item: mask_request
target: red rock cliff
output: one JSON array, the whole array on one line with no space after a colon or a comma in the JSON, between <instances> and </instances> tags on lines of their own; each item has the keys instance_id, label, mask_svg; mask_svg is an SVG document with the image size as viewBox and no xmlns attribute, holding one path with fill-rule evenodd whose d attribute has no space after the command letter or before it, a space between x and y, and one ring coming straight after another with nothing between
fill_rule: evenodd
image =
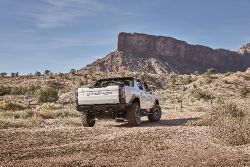
<instances>
[{"instance_id":1,"label":"red rock cliff","mask_svg":"<svg viewBox=\"0 0 250 167\"><path fill-rule=\"evenodd\" d=\"M135 33L119 33L117 41L117 51L108 54L105 58L98 60L84 68L83 70L92 69L106 72L125 71L123 70L140 72L161 73L167 73L171 72L180 73L192 73L195 71L203 72L210 68L215 68L218 72L237 71L245 71L250 65L250 57L248 54L235 52L223 49L212 49L208 47L199 45L190 45L185 42L170 37L158 36Z\"/></svg>"}]
</instances>

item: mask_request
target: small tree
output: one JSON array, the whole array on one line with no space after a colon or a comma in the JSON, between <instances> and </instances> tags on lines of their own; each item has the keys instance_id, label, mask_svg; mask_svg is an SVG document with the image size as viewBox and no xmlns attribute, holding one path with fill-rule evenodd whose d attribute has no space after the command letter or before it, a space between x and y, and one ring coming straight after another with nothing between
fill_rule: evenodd
<instances>
[{"instance_id":1,"label":"small tree","mask_svg":"<svg viewBox=\"0 0 250 167\"><path fill-rule=\"evenodd\" d=\"M17 72L17 73L12 72L11 75L11 77L16 77L20 74Z\"/></svg>"},{"instance_id":2,"label":"small tree","mask_svg":"<svg viewBox=\"0 0 250 167\"><path fill-rule=\"evenodd\" d=\"M7 86L0 85L0 96L4 96L5 95L10 94L11 90L11 88L9 87L5 87Z\"/></svg>"},{"instance_id":3,"label":"small tree","mask_svg":"<svg viewBox=\"0 0 250 167\"><path fill-rule=\"evenodd\" d=\"M75 69L71 69L70 72L71 74L75 74L76 72L76 70Z\"/></svg>"},{"instance_id":4,"label":"small tree","mask_svg":"<svg viewBox=\"0 0 250 167\"><path fill-rule=\"evenodd\" d=\"M41 76L41 72L37 71L35 72L35 76Z\"/></svg>"},{"instance_id":5,"label":"small tree","mask_svg":"<svg viewBox=\"0 0 250 167\"><path fill-rule=\"evenodd\" d=\"M51 73L51 71L49 70L45 70L44 73L44 75L50 75Z\"/></svg>"},{"instance_id":6,"label":"small tree","mask_svg":"<svg viewBox=\"0 0 250 167\"><path fill-rule=\"evenodd\" d=\"M2 77L4 77L8 74L5 72L4 72L0 73L1 78Z\"/></svg>"}]
</instances>

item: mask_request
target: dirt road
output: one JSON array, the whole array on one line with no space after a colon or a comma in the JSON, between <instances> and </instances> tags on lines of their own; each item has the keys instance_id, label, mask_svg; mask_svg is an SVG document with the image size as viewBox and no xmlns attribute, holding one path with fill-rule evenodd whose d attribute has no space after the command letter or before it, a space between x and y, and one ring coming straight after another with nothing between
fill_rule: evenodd
<instances>
[{"instance_id":1,"label":"dirt road","mask_svg":"<svg viewBox=\"0 0 250 167\"><path fill-rule=\"evenodd\" d=\"M25 129L10 129L0 130L0 166L84 166L88 167L95 166L193 166L250 166L250 156L248 152L240 148L227 146L221 141L211 136L209 127L183 126L187 121L198 118L201 113L187 113L173 112L163 114L163 120L159 123L150 123L145 119L141 127L131 128L127 127L125 123L119 123L100 121L95 128L72 127L56 127Z\"/></svg>"}]
</instances>

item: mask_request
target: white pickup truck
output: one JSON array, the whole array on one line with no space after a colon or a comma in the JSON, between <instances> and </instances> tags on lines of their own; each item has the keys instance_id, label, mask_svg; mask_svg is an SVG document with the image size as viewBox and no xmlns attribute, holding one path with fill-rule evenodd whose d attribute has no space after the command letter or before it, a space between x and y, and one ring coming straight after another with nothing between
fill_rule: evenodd
<instances>
[{"instance_id":1,"label":"white pickup truck","mask_svg":"<svg viewBox=\"0 0 250 167\"><path fill-rule=\"evenodd\" d=\"M123 77L121 78L115 78L101 79L96 82L93 87L78 88L76 92L76 107L78 111L82 113L82 120L83 126L88 127L94 127L96 120L96 118L100 119L109 118L116 119L117 121L121 121L128 120L128 124L131 126L138 126L141 121L141 116L148 116L148 119L152 122L156 122L160 121L161 115L161 110L158 99L155 97L149 89L146 83L140 80L136 79L132 77Z\"/></svg>"}]
</instances>

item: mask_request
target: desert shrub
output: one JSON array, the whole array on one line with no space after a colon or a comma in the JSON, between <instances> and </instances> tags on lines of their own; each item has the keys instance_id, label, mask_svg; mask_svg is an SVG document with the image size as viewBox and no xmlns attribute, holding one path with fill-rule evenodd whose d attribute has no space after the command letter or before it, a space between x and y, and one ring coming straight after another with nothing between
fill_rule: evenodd
<instances>
[{"instance_id":1,"label":"desert shrub","mask_svg":"<svg viewBox=\"0 0 250 167\"><path fill-rule=\"evenodd\" d=\"M0 96L4 96L5 95L10 94L11 90L11 87L7 87L7 86L0 85Z\"/></svg>"},{"instance_id":2,"label":"desert shrub","mask_svg":"<svg viewBox=\"0 0 250 167\"><path fill-rule=\"evenodd\" d=\"M246 98L247 96L250 92L250 88L247 88L245 85L244 87L240 89L240 95L242 98Z\"/></svg>"},{"instance_id":3,"label":"desert shrub","mask_svg":"<svg viewBox=\"0 0 250 167\"><path fill-rule=\"evenodd\" d=\"M14 101L2 100L0 102L0 110L6 111L11 110L23 110L28 108L29 107L25 105Z\"/></svg>"},{"instance_id":4,"label":"desert shrub","mask_svg":"<svg viewBox=\"0 0 250 167\"><path fill-rule=\"evenodd\" d=\"M193 82L192 77L189 75L190 76L182 77L180 79L181 84L185 85L189 84Z\"/></svg>"},{"instance_id":5,"label":"desert shrub","mask_svg":"<svg viewBox=\"0 0 250 167\"><path fill-rule=\"evenodd\" d=\"M26 92L25 93L26 95L35 97L36 93L40 88L41 90L41 86L37 85L32 85L34 84L30 85L26 88Z\"/></svg>"},{"instance_id":6,"label":"desert shrub","mask_svg":"<svg viewBox=\"0 0 250 167\"><path fill-rule=\"evenodd\" d=\"M28 110L20 112L20 118L25 119L31 118L35 116L35 111L33 110Z\"/></svg>"},{"instance_id":7,"label":"desert shrub","mask_svg":"<svg viewBox=\"0 0 250 167\"><path fill-rule=\"evenodd\" d=\"M27 91L28 90L24 87L19 87L13 86L15 87L11 87L11 91L10 94L13 95L24 95Z\"/></svg>"},{"instance_id":8,"label":"desert shrub","mask_svg":"<svg viewBox=\"0 0 250 167\"><path fill-rule=\"evenodd\" d=\"M198 100L203 99L206 101L209 100L213 99L213 95L209 94L209 93L204 91L199 88L196 88L191 91L192 96L198 99Z\"/></svg>"},{"instance_id":9,"label":"desert shrub","mask_svg":"<svg viewBox=\"0 0 250 167\"><path fill-rule=\"evenodd\" d=\"M208 85L209 84L213 82L213 78L207 76L205 77L205 81Z\"/></svg>"},{"instance_id":10,"label":"desert shrub","mask_svg":"<svg viewBox=\"0 0 250 167\"><path fill-rule=\"evenodd\" d=\"M209 68L208 70L207 68L206 74L211 75L211 74L215 74L216 72L217 71L213 68Z\"/></svg>"},{"instance_id":11,"label":"desert shrub","mask_svg":"<svg viewBox=\"0 0 250 167\"><path fill-rule=\"evenodd\" d=\"M214 73L216 72L214 68L211 68L207 69L208 70L204 73L204 77L206 82L207 83L209 84L213 82L213 79L212 74L216 74Z\"/></svg>"},{"instance_id":12,"label":"desert shrub","mask_svg":"<svg viewBox=\"0 0 250 167\"><path fill-rule=\"evenodd\" d=\"M177 81L176 76L172 76L170 79L170 89L174 91L177 89Z\"/></svg>"},{"instance_id":13,"label":"desert shrub","mask_svg":"<svg viewBox=\"0 0 250 167\"><path fill-rule=\"evenodd\" d=\"M250 75L243 75L241 76L245 79L243 80L250 81Z\"/></svg>"},{"instance_id":14,"label":"desert shrub","mask_svg":"<svg viewBox=\"0 0 250 167\"><path fill-rule=\"evenodd\" d=\"M63 85L61 83L54 80L50 80L46 82L45 85L46 86L50 87L54 89L58 90L63 88Z\"/></svg>"},{"instance_id":15,"label":"desert shrub","mask_svg":"<svg viewBox=\"0 0 250 167\"><path fill-rule=\"evenodd\" d=\"M241 109L234 103L230 102L230 103L221 104L214 107L205 115L199 120L188 122L187 126L188 125L197 126L210 126L212 131L213 136L214 136L223 140L228 144L231 145L241 145L245 144L250 143L250 117L249 113Z\"/></svg>"},{"instance_id":16,"label":"desert shrub","mask_svg":"<svg viewBox=\"0 0 250 167\"><path fill-rule=\"evenodd\" d=\"M56 102L59 98L58 94L58 90L55 89L46 85L46 86L41 87L40 89L36 91L36 97L38 101L38 102L43 103L52 102Z\"/></svg>"},{"instance_id":17,"label":"desert shrub","mask_svg":"<svg viewBox=\"0 0 250 167\"><path fill-rule=\"evenodd\" d=\"M228 144L233 145L240 145L250 143L250 118L249 113L246 112L241 109L234 103L228 103L226 104L220 105L212 109L209 119L209 123L214 129L215 130L214 135L225 140Z\"/></svg>"}]
</instances>

